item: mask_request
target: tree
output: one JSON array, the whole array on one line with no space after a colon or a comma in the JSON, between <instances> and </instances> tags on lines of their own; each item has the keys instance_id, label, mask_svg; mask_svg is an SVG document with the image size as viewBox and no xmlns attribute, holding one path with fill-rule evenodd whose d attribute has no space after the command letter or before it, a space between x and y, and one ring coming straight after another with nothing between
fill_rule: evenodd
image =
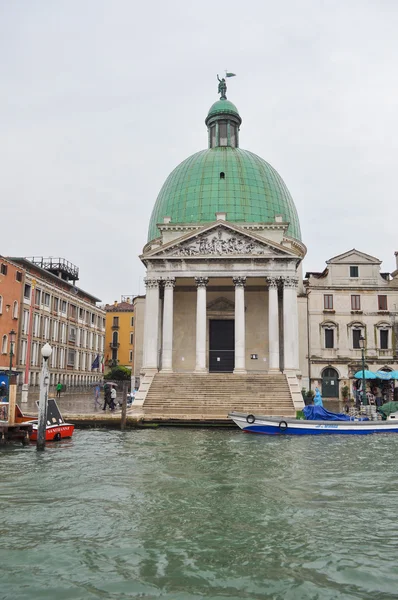
<instances>
[{"instance_id":1,"label":"tree","mask_svg":"<svg viewBox=\"0 0 398 600\"><path fill-rule=\"evenodd\" d=\"M131 370L123 366L116 366L111 368L109 372L104 375L104 380L115 381L124 381L131 380L131 376L132 374Z\"/></svg>"}]
</instances>

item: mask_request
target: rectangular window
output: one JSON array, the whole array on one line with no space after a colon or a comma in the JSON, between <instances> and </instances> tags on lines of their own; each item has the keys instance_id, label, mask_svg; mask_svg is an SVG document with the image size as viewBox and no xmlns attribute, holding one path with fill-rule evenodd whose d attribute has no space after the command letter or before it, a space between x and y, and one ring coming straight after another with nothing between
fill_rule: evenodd
<instances>
[{"instance_id":1,"label":"rectangular window","mask_svg":"<svg viewBox=\"0 0 398 600\"><path fill-rule=\"evenodd\" d=\"M7 265L3 263L1 265L1 270L0 268L1 274L6 275L7 275Z\"/></svg>"},{"instance_id":2,"label":"rectangular window","mask_svg":"<svg viewBox=\"0 0 398 600\"><path fill-rule=\"evenodd\" d=\"M36 289L35 294L35 304L36 306L40 306L41 300L41 291L40 289Z\"/></svg>"},{"instance_id":3,"label":"rectangular window","mask_svg":"<svg viewBox=\"0 0 398 600\"><path fill-rule=\"evenodd\" d=\"M29 284L25 284L24 289L24 298L30 300L31 294L31 286Z\"/></svg>"},{"instance_id":4,"label":"rectangular window","mask_svg":"<svg viewBox=\"0 0 398 600\"><path fill-rule=\"evenodd\" d=\"M76 319L76 306L72 304L70 304L69 307L69 314L70 318L75 319Z\"/></svg>"},{"instance_id":5,"label":"rectangular window","mask_svg":"<svg viewBox=\"0 0 398 600\"><path fill-rule=\"evenodd\" d=\"M358 278L359 276L359 270L358 266L350 266L350 277L353 278Z\"/></svg>"},{"instance_id":6,"label":"rectangular window","mask_svg":"<svg viewBox=\"0 0 398 600\"><path fill-rule=\"evenodd\" d=\"M134 340L134 334L132 333L130 333L130 344L133 344Z\"/></svg>"},{"instance_id":7,"label":"rectangular window","mask_svg":"<svg viewBox=\"0 0 398 600\"><path fill-rule=\"evenodd\" d=\"M129 362L132 362L133 358L133 352L131 351L129 351Z\"/></svg>"},{"instance_id":8,"label":"rectangular window","mask_svg":"<svg viewBox=\"0 0 398 600\"><path fill-rule=\"evenodd\" d=\"M50 294L48 293L44 293L43 296L43 304L48 307L50 306Z\"/></svg>"},{"instance_id":9,"label":"rectangular window","mask_svg":"<svg viewBox=\"0 0 398 600\"><path fill-rule=\"evenodd\" d=\"M222 146L227 146L228 142L227 135L227 123L225 122L220 122L219 125L219 145Z\"/></svg>"},{"instance_id":10,"label":"rectangular window","mask_svg":"<svg viewBox=\"0 0 398 600\"><path fill-rule=\"evenodd\" d=\"M389 337L389 331L387 330L380 330L380 349L387 350L389 346L388 347Z\"/></svg>"},{"instance_id":11,"label":"rectangular window","mask_svg":"<svg viewBox=\"0 0 398 600\"><path fill-rule=\"evenodd\" d=\"M79 310L79 318L80 320L84 320L84 309L80 307Z\"/></svg>"},{"instance_id":12,"label":"rectangular window","mask_svg":"<svg viewBox=\"0 0 398 600\"><path fill-rule=\"evenodd\" d=\"M351 310L361 310L360 295L351 295Z\"/></svg>"},{"instance_id":13,"label":"rectangular window","mask_svg":"<svg viewBox=\"0 0 398 600\"><path fill-rule=\"evenodd\" d=\"M131 327L135 326L134 325L134 317L131 317Z\"/></svg>"},{"instance_id":14,"label":"rectangular window","mask_svg":"<svg viewBox=\"0 0 398 600\"><path fill-rule=\"evenodd\" d=\"M67 302L64 300L62 300L61 305L61 312L65 314L66 314L67 306Z\"/></svg>"},{"instance_id":15,"label":"rectangular window","mask_svg":"<svg viewBox=\"0 0 398 600\"><path fill-rule=\"evenodd\" d=\"M73 326L69 326L69 341L75 342L76 340L76 328Z\"/></svg>"},{"instance_id":16,"label":"rectangular window","mask_svg":"<svg viewBox=\"0 0 398 600\"><path fill-rule=\"evenodd\" d=\"M362 334L362 331L358 329L353 329L352 333L353 339L353 349L359 349L360 347L360 343L359 341Z\"/></svg>"},{"instance_id":17,"label":"rectangular window","mask_svg":"<svg viewBox=\"0 0 398 600\"><path fill-rule=\"evenodd\" d=\"M91 324L94 325L95 323L95 315L93 312L91 315Z\"/></svg>"},{"instance_id":18,"label":"rectangular window","mask_svg":"<svg viewBox=\"0 0 398 600\"><path fill-rule=\"evenodd\" d=\"M67 359L67 365L70 366L74 366L75 362L75 350L68 350Z\"/></svg>"},{"instance_id":19,"label":"rectangular window","mask_svg":"<svg viewBox=\"0 0 398 600\"><path fill-rule=\"evenodd\" d=\"M325 348L334 348L334 329L325 329Z\"/></svg>"},{"instance_id":20,"label":"rectangular window","mask_svg":"<svg viewBox=\"0 0 398 600\"><path fill-rule=\"evenodd\" d=\"M324 297L324 309L333 309L333 295L331 294L325 294Z\"/></svg>"},{"instance_id":21,"label":"rectangular window","mask_svg":"<svg viewBox=\"0 0 398 600\"><path fill-rule=\"evenodd\" d=\"M59 299L55 297L53 299L53 310L56 312L58 312L59 306Z\"/></svg>"},{"instance_id":22,"label":"rectangular window","mask_svg":"<svg viewBox=\"0 0 398 600\"><path fill-rule=\"evenodd\" d=\"M17 271L16 274L16 281L21 282L22 282L22 272Z\"/></svg>"},{"instance_id":23,"label":"rectangular window","mask_svg":"<svg viewBox=\"0 0 398 600\"><path fill-rule=\"evenodd\" d=\"M113 318L113 325L114 327L118 327L119 325L119 317L115 316Z\"/></svg>"},{"instance_id":24,"label":"rectangular window","mask_svg":"<svg viewBox=\"0 0 398 600\"><path fill-rule=\"evenodd\" d=\"M378 295L378 310L385 311L387 311L388 310L387 305L387 295Z\"/></svg>"}]
</instances>

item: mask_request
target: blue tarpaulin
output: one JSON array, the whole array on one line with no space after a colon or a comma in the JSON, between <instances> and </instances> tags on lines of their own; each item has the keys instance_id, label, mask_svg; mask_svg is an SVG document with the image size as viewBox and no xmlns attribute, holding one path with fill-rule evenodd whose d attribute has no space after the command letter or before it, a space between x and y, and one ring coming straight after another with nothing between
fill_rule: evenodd
<instances>
[{"instance_id":1,"label":"blue tarpaulin","mask_svg":"<svg viewBox=\"0 0 398 600\"><path fill-rule=\"evenodd\" d=\"M348 414L340 413L333 413L328 411L324 408L320 406L309 405L304 407L303 411L306 420L316 420L339 421L350 421L351 419Z\"/></svg>"}]
</instances>

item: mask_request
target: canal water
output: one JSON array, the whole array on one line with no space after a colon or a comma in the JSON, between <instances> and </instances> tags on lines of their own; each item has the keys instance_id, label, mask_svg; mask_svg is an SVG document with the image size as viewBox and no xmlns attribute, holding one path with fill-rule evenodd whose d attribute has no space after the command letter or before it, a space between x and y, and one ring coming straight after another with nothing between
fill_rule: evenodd
<instances>
[{"instance_id":1,"label":"canal water","mask_svg":"<svg viewBox=\"0 0 398 600\"><path fill-rule=\"evenodd\" d=\"M50 445L43 454L36 453L35 447L9 447L0 450L0 600L171 599L284 599L288 600L387 599L398 598L398 500L397 469L398 437L393 435L378 436L302 438L250 436L234 430L193 430L178 428L121 432L105 430L76 431L73 440Z\"/></svg>"}]
</instances>

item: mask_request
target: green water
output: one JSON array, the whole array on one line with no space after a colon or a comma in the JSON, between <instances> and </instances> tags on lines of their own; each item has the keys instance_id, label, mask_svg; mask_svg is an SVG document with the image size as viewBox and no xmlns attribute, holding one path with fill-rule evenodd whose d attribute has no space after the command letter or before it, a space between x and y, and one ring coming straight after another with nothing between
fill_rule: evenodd
<instances>
[{"instance_id":1,"label":"green water","mask_svg":"<svg viewBox=\"0 0 398 600\"><path fill-rule=\"evenodd\" d=\"M397 469L398 436L279 438L245 435L239 431L165 429L121 432L104 430L76 431L74 438L37 453L34 447L9 447L0 450L0 600L163 598L172 600L209 598L214 599L389 599L398 597L398 500Z\"/></svg>"}]
</instances>

